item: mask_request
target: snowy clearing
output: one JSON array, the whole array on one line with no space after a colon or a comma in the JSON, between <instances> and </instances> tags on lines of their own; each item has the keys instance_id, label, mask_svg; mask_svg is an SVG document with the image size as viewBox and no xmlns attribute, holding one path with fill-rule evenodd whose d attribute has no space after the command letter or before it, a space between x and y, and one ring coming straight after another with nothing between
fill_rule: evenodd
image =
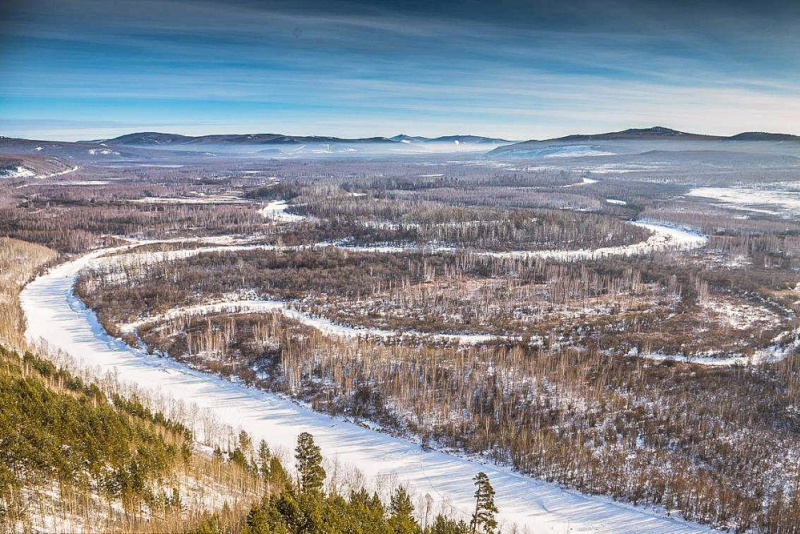
<instances>
[{"instance_id":1,"label":"snowy clearing","mask_svg":"<svg viewBox=\"0 0 800 534\"><path fill-rule=\"evenodd\" d=\"M100 186L107 185L111 182L103 180L79 180L75 181L67 181L57 182L50 185L63 186L67 187L72 186Z\"/></svg>"},{"instance_id":2,"label":"snowy clearing","mask_svg":"<svg viewBox=\"0 0 800 534\"><path fill-rule=\"evenodd\" d=\"M714 317L720 322L731 328L742 330L758 326L764 328L768 328L776 326L780 320L774 313L763 307L753 305L735 301L720 297L715 298L699 299L699 306Z\"/></svg>"},{"instance_id":3,"label":"snowy clearing","mask_svg":"<svg viewBox=\"0 0 800 534\"><path fill-rule=\"evenodd\" d=\"M297 222L306 218L299 215L287 213L286 211L289 206L286 201L282 200L269 202L266 206L259 210L259 213L265 218L277 222Z\"/></svg>"},{"instance_id":4,"label":"snowy clearing","mask_svg":"<svg viewBox=\"0 0 800 534\"><path fill-rule=\"evenodd\" d=\"M107 149L89 149L88 153L93 156L100 155L120 155L120 153L116 151L114 151Z\"/></svg>"},{"instance_id":5,"label":"snowy clearing","mask_svg":"<svg viewBox=\"0 0 800 534\"><path fill-rule=\"evenodd\" d=\"M429 493L437 504L452 507L452 515L468 514L474 505L470 479L481 469L488 474L497 492L497 503L501 511L499 518L507 525L515 523L531 532L565 532L666 533L710 532L709 528L664 516L656 512L617 503L606 497L586 496L517 474L509 470L436 452L425 452L416 444L317 413L297 405L277 395L251 389L188 368L168 359L149 356L108 335L98 322L96 315L73 294L73 287L78 273L112 250L99 250L57 267L30 283L21 294L21 303L28 323L27 336L32 341L42 341L52 350L61 350L73 356L78 363L101 374L115 373L124 381L158 393L170 392L175 398L191 401L232 425L248 429L256 439L266 439L273 446L291 450L299 432L310 431L327 458L358 466L370 482L395 476L398 483L408 484L410 491L420 497Z\"/></svg>"},{"instance_id":6,"label":"snowy clearing","mask_svg":"<svg viewBox=\"0 0 800 534\"><path fill-rule=\"evenodd\" d=\"M776 215L788 212L795 215L800 214L800 192L796 191L763 190L759 189L745 188L699 187L691 190L687 196L699 197L713 199L726 206L735 209Z\"/></svg>"},{"instance_id":7,"label":"snowy clearing","mask_svg":"<svg viewBox=\"0 0 800 534\"><path fill-rule=\"evenodd\" d=\"M38 175L32 170L23 166L17 166L15 170L6 172L5 174L0 174L0 178L20 179L23 178L34 178L42 180L61 176L72 173L80 169L78 165L65 170L49 174Z\"/></svg>"}]
</instances>

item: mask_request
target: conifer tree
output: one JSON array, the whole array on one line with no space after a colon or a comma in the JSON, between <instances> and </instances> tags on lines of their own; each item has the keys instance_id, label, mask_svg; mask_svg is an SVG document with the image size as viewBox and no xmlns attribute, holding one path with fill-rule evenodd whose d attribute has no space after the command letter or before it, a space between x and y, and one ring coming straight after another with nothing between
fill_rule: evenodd
<instances>
[{"instance_id":1,"label":"conifer tree","mask_svg":"<svg viewBox=\"0 0 800 534\"><path fill-rule=\"evenodd\" d=\"M301 492L306 493L319 493L321 492L326 474L322 464L322 457L320 449L314 442L312 435L306 432L302 432L298 437L295 457L298 471L299 485Z\"/></svg>"},{"instance_id":2,"label":"conifer tree","mask_svg":"<svg viewBox=\"0 0 800 534\"><path fill-rule=\"evenodd\" d=\"M489 534L494 533L497 526L497 522L494 515L499 511L494 502L495 491L491 485L488 476L483 472L479 472L474 478L476 489L475 493L476 503L475 513L473 515L471 525L473 534Z\"/></svg>"},{"instance_id":3,"label":"conifer tree","mask_svg":"<svg viewBox=\"0 0 800 534\"><path fill-rule=\"evenodd\" d=\"M270 474L271 452L265 440L262 439L259 444L258 455L258 460L259 472L265 481L269 480Z\"/></svg>"},{"instance_id":4,"label":"conifer tree","mask_svg":"<svg viewBox=\"0 0 800 534\"><path fill-rule=\"evenodd\" d=\"M268 481L275 490L280 490L289 484L290 478L277 456L273 455L270 460L269 465L268 474L269 476Z\"/></svg>"},{"instance_id":5,"label":"conifer tree","mask_svg":"<svg viewBox=\"0 0 800 534\"><path fill-rule=\"evenodd\" d=\"M393 534L413 534L419 531L419 527L413 516L414 508L409 495L405 487L400 486L391 497L390 502L390 517L389 521Z\"/></svg>"},{"instance_id":6,"label":"conifer tree","mask_svg":"<svg viewBox=\"0 0 800 534\"><path fill-rule=\"evenodd\" d=\"M241 534L270 534L268 513L262 506L254 506L251 510L246 519L246 525Z\"/></svg>"}]
</instances>

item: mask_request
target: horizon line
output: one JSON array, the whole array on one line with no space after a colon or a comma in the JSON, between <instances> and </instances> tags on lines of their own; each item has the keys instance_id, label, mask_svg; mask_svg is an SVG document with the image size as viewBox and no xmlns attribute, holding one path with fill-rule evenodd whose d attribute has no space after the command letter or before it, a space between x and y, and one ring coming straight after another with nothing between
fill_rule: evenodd
<instances>
[{"instance_id":1,"label":"horizon line","mask_svg":"<svg viewBox=\"0 0 800 534\"><path fill-rule=\"evenodd\" d=\"M610 130L591 132L574 132L552 137L527 137L523 139L512 139L505 136L486 135L478 133L464 133L436 135L410 134L402 132L392 135L370 135L341 137L334 134L300 134L275 131L250 131L236 132L228 131L203 133L199 134L185 133L174 130L163 130L151 129L133 130L111 137L103 137L83 138L71 140L65 139L37 137L28 137L0 134L0 138L34 141L77 143L98 143L111 140L130 135L147 134L173 135L192 138L197 138L213 136L225 136L272 135L290 137L331 137L345 141L350 140L381 139L392 140L393 137L405 136L410 137L418 137L430 140L446 137L477 137L502 140L512 143L535 141L550 141L572 136L592 136L626 132L630 131L663 129L689 135L724 138L728 138L744 134L757 134L780 135L800 137L800 132L796 133L761 130L744 130L731 134L689 131L658 124L650 126L633 126L619 130Z\"/></svg>"}]
</instances>

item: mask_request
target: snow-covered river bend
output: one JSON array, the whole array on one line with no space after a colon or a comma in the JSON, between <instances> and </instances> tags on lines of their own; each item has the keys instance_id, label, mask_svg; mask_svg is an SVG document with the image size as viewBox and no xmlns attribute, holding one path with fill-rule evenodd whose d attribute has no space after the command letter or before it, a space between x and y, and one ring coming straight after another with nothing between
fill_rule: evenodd
<instances>
[{"instance_id":1,"label":"snow-covered river bend","mask_svg":"<svg viewBox=\"0 0 800 534\"><path fill-rule=\"evenodd\" d=\"M31 341L44 341L50 350L62 351L72 356L78 364L102 374L116 374L120 381L192 403L230 425L248 430L256 440L266 439L273 448L292 450L298 434L303 431L311 432L327 458L358 467L368 482L388 477L407 486L418 498L430 494L436 509L444 503L468 514L473 505L472 477L481 470L488 474L496 491L501 520L507 525L512 523L536 533L577 532L656 533L708 532L708 528L665 516L661 513L617 503L605 497L587 496L515 473L511 470L437 452L426 452L416 444L312 411L277 395L245 387L192 369L168 359L151 356L107 335L95 316L72 292L79 271L95 264L109 250L101 250L61 265L34 280L22 291L21 302L27 321L27 336Z\"/></svg>"}]
</instances>

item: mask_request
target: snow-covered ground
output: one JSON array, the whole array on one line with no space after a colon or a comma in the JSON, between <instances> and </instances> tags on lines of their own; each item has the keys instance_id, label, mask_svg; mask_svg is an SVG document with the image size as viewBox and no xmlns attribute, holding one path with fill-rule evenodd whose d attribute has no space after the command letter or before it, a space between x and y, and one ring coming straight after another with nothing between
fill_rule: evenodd
<instances>
[{"instance_id":1,"label":"snow-covered ground","mask_svg":"<svg viewBox=\"0 0 800 534\"><path fill-rule=\"evenodd\" d=\"M636 221L631 224L653 231L653 235L644 241L628 245L582 250L553 250L531 251L489 252L483 254L501 258L537 258L560 261L576 261L591 260L611 256L630 256L668 250L688 250L702 247L707 243L707 237L698 233L686 229L670 226L655 222Z\"/></svg>"},{"instance_id":2,"label":"snow-covered ground","mask_svg":"<svg viewBox=\"0 0 800 534\"><path fill-rule=\"evenodd\" d=\"M93 156L98 155L120 155L120 153L116 151L114 151L107 149L89 149L89 154Z\"/></svg>"},{"instance_id":3,"label":"snow-covered ground","mask_svg":"<svg viewBox=\"0 0 800 534\"><path fill-rule=\"evenodd\" d=\"M716 367L739 365L744 366L780 362L800 347L800 329L795 330L783 332L774 338L771 345L765 348L755 350L753 354L749 356L742 354L718 354L710 353L685 356L678 354L650 353L640 353L632 352L627 355L658 361L663 361L667 360Z\"/></svg>"},{"instance_id":4,"label":"snow-covered ground","mask_svg":"<svg viewBox=\"0 0 800 534\"><path fill-rule=\"evenodd\" d=\"M481 470L488 474L496 491L501 520L507 525L513 522L531 532L542 533L570 532L661 533L708 532L708 528L664 516L659 513L614 502L606 497L586 496L517 474L508 469L487 465L437 452L426 452L414 443L313 412L276 395L252 389L192 370L166 358L152 357L110 336L103 330L96 317L72 292L78 272L109 251L99 250L55 268L30 283L20 295L28 326L27 335L31 341L43 341L52 350L59 350L71 355L82 365L99 373L115 373L120 380L163 395L168 394L185 401L190 401L231 425L248 429L256 439L266 439L272 446L292 450L299 432L311 431L326 457L359 467L369 481L391 478L408 486L419 497L429 494L437 505L451 510L451 515L468 514L473 506L472 477Z\"/></svg>"},{"instance_id":5,"label":"snow-covered ground","mask_svg":"<svg viewBox=\"0 0 800 534\"><path fill-rule=\"evenodd\" d=\"M566 188L578 187L581 186L590 185L594 184L598 182L598 180L586 177L583 177L581 182L577 183L570 184L563 186Z\"/></svg>"},{"instance_id":6,"label":"snow-covered ground","mask_svg":"<svg viewBox=\"0 0 800 534\"><path fill-rule=\"evenodd\" d=\"M282 200L269 202L266 206L259 210L259 212L264 218L278 222L295 222L303 220L305 217L295 214L291 214L286 211L289 206L286 201Z\"/></svg>"},{"instance_id":7,"label":"snow-covered ground","mask_svg":"<svg viewBox=\"0 0 800 534\"><path fill-rule=\"evenodd\" d=\"M3 171L3 174L0 174L0 177L5 178L14 179L34 177L35 173L29 169L25 167L21 166L17 166L14 170L7 170Z\"/></svg>"},{"instance_id":8,"label":"snow-covered ground","mask_svg":"<svg viewBox=\"0 0 800 534\"><path fill-rule=\"evenodd\" d=\"M699 306L712 316L716 316L716 320L731 328L741 330L757 327L768 328L779 326L780 318L767 308L736 301L722 297L715 298L708 298L698 299Z\"/></svg>"},{"instance_id":9,"label":"snow-covered ground","mask_svg":"<svg viewBox=\"0 0 800 534\"><path fill-rule=\"evenodd\" d=\"M756 189L750 188L697 187L691 190L689 196L713 199L729 208L741 210L775 215L782 214L789 214L796 215L800 214L800 192L796 191Z\"/></svg>"},{"instance_id":10,"label":"snow-covered ground","mask_svg":"<svg viewBox=\"0 0 800 534\"><path fill-rule=\"evenodd\" d=\"M11 178L15 179L24 178L28 178L47 179L61 176L72 173L79 170L80 166L74 166L65 170L48 174L38 175L35 172L28 168L23 166L18 166L15 170L7 172L6 174L0 174L0 178Z\"/></svg>"},{"instance_id":11,"label":"snow-covered ground","mask_svg":"<svg viewBox=\"0 0 800 534\"><path fill-rule=\"evenodd\" d=\"M502 338L498 336L483 334L434 334L410 331L401 332L374 328L356 328L337 324L321 317L314 317L295 309L291 308L287 302L274 300L233 300L220 302L176 308L163 314L119 326L122 331L131 331L144 325L157 323L182 316L206 315L216 313L239 314L277 312L287 317L314 328L326 335L353 338L378 338L382 339L423 337L428 340L450 342L457 341L463 344L475 344L484 343Z\"/></svg>"},{"instance_id":12,"label":"snow-covered ground","mask_svg":"<svg viewBox=\"0 0 800 534\"><path fill-rule=\"evenodd\" d=\"M42 179L47 179L61 176L75 172L81 168L77 165L68 169L50 174L42 175L37 176L37 178Z\"/></svg>"},{"instance_id":13,"label":"snow-covered ground","mask_svg":"<svg viewBox=\"0 0 800 534\"><path fill-rule=\"evenodd\" d=\"M233 195L222 195L199 195L195 197L145 197L131 200L129 202L147 204L247 204L251 202L240 197Z\"/></svg>"},{"instance_id":14,"label":"snow-covered ground","mask_svg":"<svg viewBox=\"0 0 800 534\"><path fill-rule=\"evenodd\" d=\"M52 185L65 186L100 186L107 185L111 182L102 180L77 180L75 181L63 181L52 184Z\"/></svg>"}]
</instances>

